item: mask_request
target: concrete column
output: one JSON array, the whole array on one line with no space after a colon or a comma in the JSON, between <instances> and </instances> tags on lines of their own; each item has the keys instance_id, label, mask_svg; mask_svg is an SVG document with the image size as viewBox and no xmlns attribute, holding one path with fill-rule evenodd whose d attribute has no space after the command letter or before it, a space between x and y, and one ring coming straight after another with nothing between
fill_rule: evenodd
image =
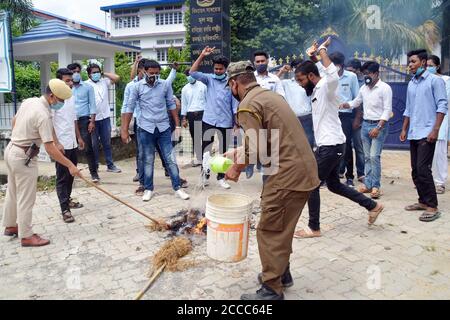
<instances>
[{"instance_id":1,"label":"concrete column","mask_svg":"<svg viewBox=\"0 0 450 320\"><path fill-rule=\"evenodd\" d=\"M0 93L0 104L4 104L4 94L2 93Z\"/></svg>"},{"instance_id":2,"label":"concrete column","mask_svg":"<svg viewBox=\"0 0 450 320\"><path fill-rule=\"evenodd\" d=\"M44 93L49 81L50 81L51 77L51 70L50 61L46 60L42 60L44 61L40 61L40 75L41 87L41 91L42 95Z\"/></svg>"},{"instance_id":3,"label":"concrete column","mask_svg":"<svg viewBox=\"0 0 450 320\"><path fill-rule=\"evenodd\" d=\"M116 136L116 128L117 130L116 123L115 119L116 117L116 102L115 98L116 98L115 86L113 86L111 90L109 92L109 100L111 111L111 120L112 136ZM115 68L114 57L108 57L104 59L104 61L103 72L110 73L115 73Z\"/></svg>"},{"instance_id":4,"label":"concrete column","mask_svg":"<svg viewBox=\"0 0 450 320\"><path fill-rule=\"evenodd\" d=\"M72 63L73 59L71 50L65 46L63 46L58 53L58 62L59 68L65 68L70 64Z\"/></svg>"}]
</instances>

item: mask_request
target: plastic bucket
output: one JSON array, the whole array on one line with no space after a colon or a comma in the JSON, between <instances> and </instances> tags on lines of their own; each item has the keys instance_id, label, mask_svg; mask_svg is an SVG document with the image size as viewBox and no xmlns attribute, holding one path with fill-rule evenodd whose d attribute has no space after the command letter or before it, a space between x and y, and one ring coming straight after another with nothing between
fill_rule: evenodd
<instances>
[{"instance_id":1,"label":"plastic bucket","mask_svg":"<svg viewBox=\"0 0 450 320\"><path fill-rule=\"evenodd\" d=\"M249 221L249 216L252 210L252 199L246 196L235 194L220 194L210 196L207 201L206 209L207 227L207 253L209 257L215 260L225 262L238 262L244 260L247 256L248 251L249 233L250 226Z\"/></svg>"}]
</instances>

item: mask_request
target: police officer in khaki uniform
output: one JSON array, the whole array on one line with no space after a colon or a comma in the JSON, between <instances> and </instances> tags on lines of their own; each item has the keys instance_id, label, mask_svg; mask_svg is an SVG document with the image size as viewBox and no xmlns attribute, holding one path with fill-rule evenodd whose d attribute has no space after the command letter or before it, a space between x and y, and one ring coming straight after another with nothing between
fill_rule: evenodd
<instances>
[{"instance_id":1,"label":"police officer in khaki uniform","mask_svg":"<svg viewBox=\"0 0 450 320\"><path fill-rule=\"evenodd\" d=\"M235 98L240 102L237 116L239 125L245 132L245 146L231 151L225 154L236 162L229 170L226 175L226 179L237 182L241 173L249 163L255 164L257 160L263 164L266 177L262 193L261 207L262 211L260 222L257 231L257 238L262 268L262 272L258 278L263 287L256 294L244 295L240 299L247 300L284 300L283 287L293 286L293 282L289 267L294 231L311 191L319 186L318 171L316 162L305 133L295 114L282 96L262 88L257 84L254 73L255 69L250 62L239 62L230 65L228 69L229 85Z\"/></svg>"},{"instance_id":2,"label":"police officer in khaki uniform","mask_svg":"<svg viewBox=\"0 0 450 320\"><path fill-rule=\"evenodd\" d=\"M43 144L48 154L56 161L67 167L73 176L81 176L76 166L59 151L54 144L53 127L51 116L51 109L58 110L64 105L64 101L72 97L72 91L64 82L58 79L53 79L49 83L43 96L39 98L32 98L24 101L12 122L12 130L11 141L6 148L4 156L8 175L8 184L6 198L3 211L3 224L6 228L4 234L8 236L18 236L21 240L22 247L35 247L48 245L50 241L42 238L32 232L32 210L35 202L38 172L37 159L38 148Z\"/></svg>"}]
</instances>

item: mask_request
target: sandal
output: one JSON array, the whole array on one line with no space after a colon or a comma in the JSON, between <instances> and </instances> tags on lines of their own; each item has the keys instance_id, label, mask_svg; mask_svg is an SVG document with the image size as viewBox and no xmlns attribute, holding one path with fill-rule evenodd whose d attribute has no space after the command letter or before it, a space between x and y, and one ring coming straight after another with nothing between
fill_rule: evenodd
<instances>
[{"instance_id":1,"label":"sandal","mask_svg":"<svg viewBox=\"0 0 450 320\"><path fill-rule=\"evenodd\" d=\"M445 194L446 190L445 186L439 185L436 188L436 193L440 195Z\"/></svg>"},{"instance_id":2,"label":"sandal","mask_svg":"<svg viewBox=\"0 0 450 320\"><path fill-rule=\"evenodd\" d=\"M307 227L307 228L297 231L294 234L294 238L299 239L305 239L318 238L322 236L320 230L318 231L314 231Z\"/></svg>"},{"instance_id":3,"label":"sandal","mask_svg":"<svg viewBox=\"0 0 450 320\"><path fill-rule=\"evenodd\" d=\"M364 194L368 194L372 192L372 190L367 188L364 184L363 184L359 186L357 191Z\"/></svg>"},{"instance_id":4,"label":"sandal","mask_svg":"<svg viewBox=\"0 0 450 320\"><path fill-rule=\"evenodd\" d=\"M370 194L371 198L375 200L379 199L382 195L382 193L380 189L374 188L373 188L371 193Z\"/></svg>"},{"instance_id":5,"label":"sandal","mask_svg":"<svg viewBox=\"0 0 450 320\"><path fill-rule=\"evenodd\" d=\"M71 223L75 222L75 220L70 211L67 211L63 213L63 219L65 223Z\"/></svg>"},{"instance_id":6,"label":"sandal","mask_svg":"<svg viewBox=\"0 0 450 320\"><path fill-rule=\"evenodd\" d=\"M427 209L427 207L426 206L419 203L418 203L405 207L406 212L407 211L422 211Z\"/></svg>"},{"instance_id":7,"label":"sandal","mask_svg":"<svg viewBox=\"0 0 450 320\"><path fill-rule=\"evenodd\" d=\"M78 202L73 200L74 199L70 199L69 202L69 208L72 209L80 209L84 207L81 203Z\"/></svg>"},{"instance_id":8,"label":"sandal","mask_svg":"<svg viewBox=\"0 0 450 320\"><path fill-rule=\"evenodd\" d=\"M369 218L368 222L369 226L375 225L374 224L377 220L379 216L384 210L385 209L384 205L380 204L380 208L376 211L370 211L369 214Z\"/></svg>"},{"instance_id":9,"label":"sandal","mask_svg":"<svg viewBox=\"0 0 450 320\"><path fill-rule=\"evenodd\" d=\"M422 222L432 222L440 218L441 216L441 212L437 211L438 212L427 212L427 211L423 213L419 220Z\"/></svg>"}]
</instances>

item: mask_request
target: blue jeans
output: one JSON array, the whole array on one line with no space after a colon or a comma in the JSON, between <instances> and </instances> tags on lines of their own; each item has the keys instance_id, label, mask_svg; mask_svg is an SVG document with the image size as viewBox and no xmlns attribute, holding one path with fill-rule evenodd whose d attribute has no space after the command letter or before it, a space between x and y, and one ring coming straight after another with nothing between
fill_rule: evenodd
<instances>
[{"instance_id":1,"label":"blue jeans","mask_svg":"<svg viewBox=\"0 0 450 320\"><path fill-rule=\"evenodd\" d=\"M365 121L364 120L362 128L362 139L364 148L365 160L365 184L368 189L377 188L379 189L381 186L381 155L384 145L386 139L388 135L389 129L388 124L381 130L379 136L374 139L369 137L369 132L373 129L377 127L377 123L372 124Z\"/></svg>"},{"instance_id":2,"label":"blue jeans","mask_svg":"<svg viewBox=\"0 0 450 320\"><path fill-rule=\"evenodd\" d=\"M305 115L307 116L300 117L298 118L303 127L309 143L312 149L314 148L315 144L315 139L313 123L312 115Z\"/></svg>"},{"instance_id":3,"label":"blue jeans","mask_svg":"<svg viewBox=\"0 0 450 320\"><path fill-rule=\"evenodd\" d=\"M179 190L181 186L178 167L175 161L172 143L170 128L163 132L161 132L156 128L153 134L150 133L138 127L138 135L139 143L142 154L140 169L144 175L144 186L145 190L153 191L154 189L153 179L154 173L154 165L156 145L158 145L161 151L161 155L165 163L172 182L172 186L175 191Z\"/></svg>"},{"instance_id":4,"label":"blue jeans","mask_svg":"<svg viewBox=\"0 0 450 320\"><path fill-rule=\"evenodd\" d=\"M97 169L99 165L99 143L101 142L103 148L105 160L107 165L108 169L114 168L113 157L112 159L111 138L111 125L110 118L109 118L94 122L96 127L95 131L92 136L92 142L94 153L94 158Z\"/></svg>"},{"instance_id":5,"label":"blue jeans","mask_svg":"<svg viewBox=\"0 0 450 320\"><path fill-rule=\"evenodd\" d=\"M356 164L357 174L358 178L364 176L364 154L362 142L361 137L361 129L353 130L353 126L354 116L352 113L340 113L339 117L341 121L343 131L346 137L346 145L345 156L342 161L340 167L340 174L345 174L347 179L354 180L354 167L353 148L355 149L356 159Z\"/></svg>"}]
</instances>

